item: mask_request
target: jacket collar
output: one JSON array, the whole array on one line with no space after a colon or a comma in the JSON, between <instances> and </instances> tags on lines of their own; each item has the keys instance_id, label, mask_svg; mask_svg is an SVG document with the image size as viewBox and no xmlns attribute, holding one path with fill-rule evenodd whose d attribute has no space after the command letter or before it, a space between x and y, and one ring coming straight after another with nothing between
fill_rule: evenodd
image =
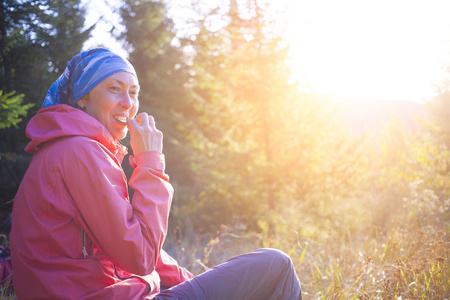
<instances>
[{"instance_id":1,"label":"jacket collar","mask_svg":"<svg viewBox=\"0 0 450 300\"><path fill-rule=\"evenodd\" d=\"M111 135L109 131L96 119L81 110L72 107L64 104L41 108L38 112L30 121L27 125L26 132L27 137L31 140L24 150L31 153L37 152L42 144L48 141L62 137L71 136L85 136L97 141L103 145L116 156L120 163L127 152L127 148Z\"/></svg>"}]
</instances>

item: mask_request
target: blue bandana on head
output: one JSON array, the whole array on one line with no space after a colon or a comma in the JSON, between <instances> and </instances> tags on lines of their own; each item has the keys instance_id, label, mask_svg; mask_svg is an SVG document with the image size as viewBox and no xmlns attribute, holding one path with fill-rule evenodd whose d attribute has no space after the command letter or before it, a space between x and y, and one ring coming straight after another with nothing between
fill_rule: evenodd
<instances>
[{"instance_id":1,"label":"blue bandana on head","mask_svg":"<svg viewBox=\"0 0 450 300\"><path fill-rule=\"evenodd\" d=\"M59 104L66 104L71 106L75 106L76 102L106 78L118 72L128 72L132 74L137 78L136 72L131 64L127 60L116 54L106 49L101 48L97 48L92 50L82 52L76 55L71 61L62 74L51 86L47 93L42 107L46 107Z\"/></svg>"}]
</instances>

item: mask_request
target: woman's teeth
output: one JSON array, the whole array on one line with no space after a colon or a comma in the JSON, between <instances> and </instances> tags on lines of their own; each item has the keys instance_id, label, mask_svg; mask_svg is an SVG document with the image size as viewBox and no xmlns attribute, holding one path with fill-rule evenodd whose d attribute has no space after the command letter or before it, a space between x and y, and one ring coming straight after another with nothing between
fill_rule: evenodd
<instances>
[{"instance_id":1,"label":"woman's teeth","mask_svg":"<svg viewBox=\"0 0 450 300\"><path fill-rule=\"evenodd\" d=\"M127 122L127 117L123 116L114 116L115 119L121 122L126 124Z\"/></svg>"}]
</instances>

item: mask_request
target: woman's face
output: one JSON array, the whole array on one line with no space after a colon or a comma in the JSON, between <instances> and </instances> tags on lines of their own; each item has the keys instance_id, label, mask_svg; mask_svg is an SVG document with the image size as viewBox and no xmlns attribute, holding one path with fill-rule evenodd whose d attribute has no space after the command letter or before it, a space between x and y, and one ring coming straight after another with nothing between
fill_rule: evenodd
<instances>
[{"instance_id":1,"label":"woman's face","mask_svg":"<svg viewBox=\"0 0 450 300\"><path fill-rule=\"evenodd\" d=\"M139 107L138 95L139 91L139 85L136 77L130 73L126 72L119 72L108 77L91 90L89 93L77 102L78 105L83 104L86 109L86 113L92 116L102 123L109 131L113 137L119 140L123 139L127 134L127 119L135 117Z\"/></svg>"}]
</instances>

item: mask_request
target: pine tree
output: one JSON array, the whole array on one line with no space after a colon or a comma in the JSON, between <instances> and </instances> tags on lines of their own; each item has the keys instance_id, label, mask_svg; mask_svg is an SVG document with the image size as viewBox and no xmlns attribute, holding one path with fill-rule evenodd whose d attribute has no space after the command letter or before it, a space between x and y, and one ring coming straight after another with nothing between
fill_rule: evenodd
<instances>
[{"instance_id":1,"label":"pine tree","mask_svg":"<svg viewBox=\"0 0 450 300\"><path fill-rule=\"evenodd\" d=\"M165 4L161 1L127 1L121 8L120 12L126 31L119 37L126 42L129 52L129 59L134 66L138 75L141 88L139 99L140 103L140 111L144 111L154 116L158 128L164 133L164 151L167 162L167 171L171 178L172 183L182 189L182 185L191 185L191 179L189 166L186 161L187 154L183 135L176 129L183 125L183 113L186 109L188 93L184 85L187 79L182 51L172 43L175 38L174 25L172 20L168 18Z\"/></svg>"},{"instance_id":2,"label":"pine tree","mask_svg":"<svg viewBox=\"0 0 450 300\"><path fill-rule=\"evenodd\" d=\"M299 85L291 80L291 73L286 63L289 48L281 33L274 30L266 9L256 1L252 0L237 5L235 1L230 2L229 10L225 13L220 7L203 16L197 26L199 34L184 41L186 46L193 49L190 85L196 94L188 100L195 111L186 117L190 126L187 131L191 134L190 146L195 152L192 163L196 174L197 192L186 206L184 214L192 213L199 226L229 224L236 216L251 227L273 232L275 222L285 219L284 212L297 213L308 204L326 206L316 200L326 201L325 195L345 188L350 191L348 182L353 178L352 167L356 166L356 159L347 163L342 158L352 150L350 145L341 143L346 136L339 134L339 127L331 107L327 108L316 97L299 92ZM226 24L218 28L210 25L219 23ZM196 211L189 210L191 206L199 207Z\"/></svg>"},{"instance_id":3,"label":"pine tree","mask_svg":"<svg viewBox=\"0 0 450 300\"><path fill-rule=\"evenodd\" d=\"M195 50L191 71L193 86L196 95L190 101L196 112L189 117L194 128L189 129L196 134L190 145L198 152L193 162L200 181L205 183L200 189L199 199L194 200L202 203L203 211L199 220L228 223L234 215L241 214L250 224L264 211L275 209L277 178L273 159L276 149L276 140L281 118L277 119L283 111L283 101L287 101L294 89L288 82L290 73L285 64L287 47L283 47L281 38L270 32L263 33L265 21L257 4L251 1L239 9L236 3L232 1L228 11L224 16L219 8L212 11L198 23L199 32L194 39L185 42ZM222 28L212 29L209 24L221 22L227 23ZM251 17L246 19L241 16L242 10Z\"/></svg>"},{"instance_id":4,"label":"pine tree","mask_svg":"<svg viewBox=\"0 0 450 300\"><path fill-rule=\"evenodd\" d=\"M2 65L0 77L3 84L2 89L8 92L14 90L25 95L25 103L36 103L36 108L40 107L47 90L51 84L62 72L69 61L80 49L89 36L92 28L84 29L85 11L79 0L26 1L16 1L2 0L2 20L1 25L2 39L0 60Z\"/></svg>"},{"instance_id":5,"label":"pine tree","mask_svg":"<svg viewBox=\"0 0 450 300\"><path fill-rule=\"evenodd\" d=\"M27 141L25 134L25 126L29 120L41 106L48 89L53 82L63 71L69 61L81 48L93 28L84 29L85 12L80 0L26 0L22 1L2 0L0 4L0 31L1 35L0 50L0 88L5 94L14 91L18 94L23 94L24 103L28 108L30 104L34 104L28 114L18 126L0 130L1 145L0 143L1 163L0 176L3 181L2 186L1 201L7 201L12 198L25 171L29 160L19 159L18 153L22 153ZM16 178L13 182L12 178Z\"/></svg>"}]
</instances>

